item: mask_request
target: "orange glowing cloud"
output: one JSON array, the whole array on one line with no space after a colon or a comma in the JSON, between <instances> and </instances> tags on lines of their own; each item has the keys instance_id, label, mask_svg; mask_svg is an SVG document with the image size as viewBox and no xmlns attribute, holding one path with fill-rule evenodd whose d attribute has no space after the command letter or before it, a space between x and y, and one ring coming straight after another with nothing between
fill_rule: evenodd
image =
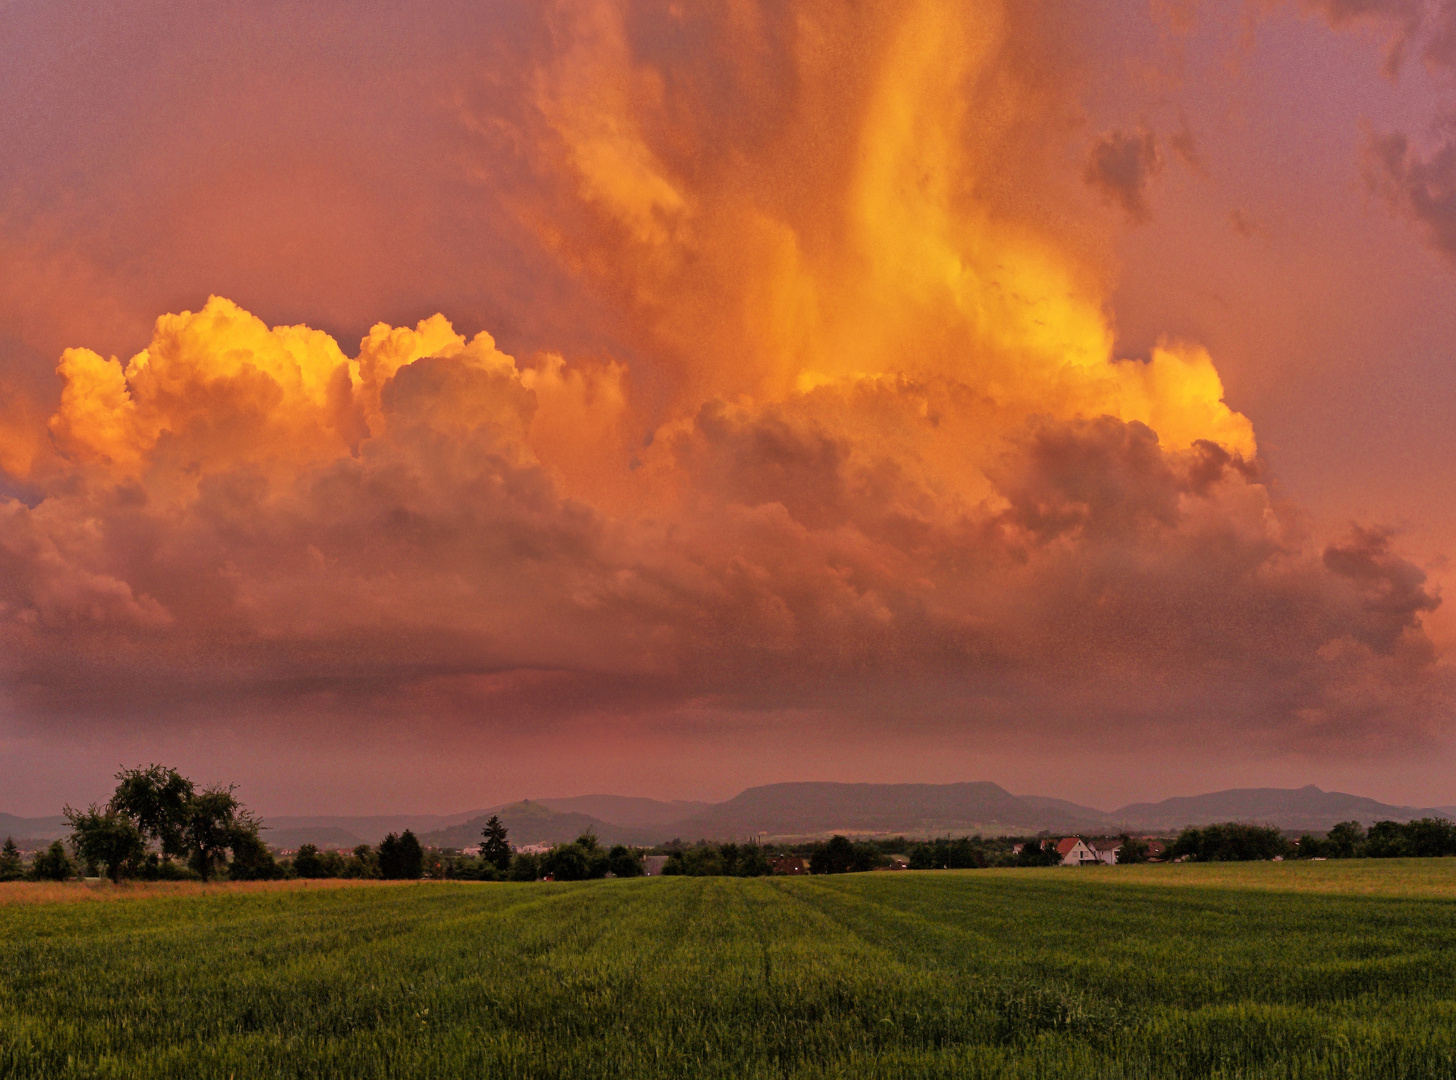
<instances>
[{"instance_id":1,"label":"orange glowing cloud","mask_svg":"<svg viewBox=\"0 0 1456 1080\"><path fill-rule=\"evenodd\" d=\"M225 298L158 320L149 346L125 362L73 347L59 361L63 389L47 428L57 459L34 468L23 437L5 435L2 467L39 496L0 503L0 627L6 678L34 712L84 712L113 687L171 680L184 700L287 699L308 685L388 712L421 685L456 687L469 717L546 715L579 721L632 712L806 709L829 719L873 716L887 725L1051 729L1068 722L1139 738L1211 726L1227 737L1271 744L1403 745L1433 738L1449 701L1449 674L1421 627L1438 600L1377 531L1313 552L1270 497L1251 422L1227 405L1214 360L1198 345L1166 341L1145 360L1119 359L1093 230L1060 230L1046 205L1083 197L1077 159L1052 167L1069 102L1035 37L1053 33L1028 5L914 1L849 10L825 0L779 7L735 2L710 16L666 12L703 43L654 58L629 5L600 1L551 9L552 48L509 115L469 117L476 130L507 130L543 184L514 194L514 210L573 273L616 300L635 357L506 356L486 332L467 339L439 313L412 328L374 325L352 356L327 334L301 326L270 327Z\"/></svg>"}]
</instances>

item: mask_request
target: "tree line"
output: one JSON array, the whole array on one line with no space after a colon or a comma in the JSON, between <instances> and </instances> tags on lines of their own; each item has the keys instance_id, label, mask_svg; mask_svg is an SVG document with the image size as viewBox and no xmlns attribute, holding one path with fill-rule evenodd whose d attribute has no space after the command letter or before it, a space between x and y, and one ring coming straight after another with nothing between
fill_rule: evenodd
<instances>
[{"instance_id":1,"label":"tree line","mask_svg":"<svg viewBox=\"0 0 1456 1080\"><path fill-rule=\"evenodd\" d=\"M266 880L284 878L421 879L493 881L581 880L642 875L642 852L618 844L607 849L590 831L541 853L512 851L505 825L494 815L485 822L477 855L424 847L411 830L389 834L377 846L361 845L346 853L304 844L291 859L277 859L261 837L261 823L236 799L233 786L200 787L173 769L155 764L116 773L117 786L110 800L82 811L65 807L71 842L55 841L25 864L12 837L0 849L0 882L24 879L62 881L82 873L145 880ZM1056 838L963 837L913 841L901 837L857 841L837 834L825 842L795 846L673 841L654 850L666 855L663 875L759 877L776 872L776 860L807 857L807 871L816 874L862 872L882 868L903 853L911 870L1055 865L1061 861ZM1456 855L1456 824L1439 817L1405 822L1381 821L1366 830L1356 821L1340 822L1323 837L1308 833L1293 842L1275 827L1231 822L1184 828L1161 855L1168 861L1245 861L1281 858L1434 857ZM1143 839L1123 834L1118 852L1119 864L1148 861L1148 845Z\"/></svg>"},{"instance_id":2,"label":"tree line","mask_svg":"<svg viewBox=\"0 0 1456 1080\"><path fill-rule=\"evenodd\" d=\"M557 844L545 853L513 852L508 841L508 830L496 815L492 815L483 828L479 853L473 856L451 849L423 848L410 829L398 835L391 833L375 848L362 844L347 855L304 844L283 868L290 876L313 879L345 878L397 880L424 879L474 881L535 881L546 877L559 881L591 880L608 876L635 877L644 873L640 853L621 845L605 849L590 831L569 843Z\"/></svg>"},{"instance_id":3,"label":"tree line","mask_svg":"<svg viewBox=\"0 0 1456 1080\"><path fill-rule=\"evenodd\" d=\"M28 870L20 864L19 853L11 837L0 850L0 880L26 876L40 880L65 880L79 872L102 873L115 882L127 877L148 880L209 880L220 875L236 880L264 879L278 875L276 860L260 836L260 822L236 799L232 785L201 788L175 770L156 764L118 772L116 788L109 802L79 810L67 806L63 812L71 831L69 850L59 839L35 856Z\"/></svg>"},{"instance_id":4,"label":"tree line","mask_svg":"<svg viewBox=\"0 0 1456 1080\"><path fill-rule=\"evenodd\" d=\"M116 773L117 786L109 801L80 810L64 808L70 830L69 845L58 839L25 863L12 836L0 848L0 881L29 880L63 881L79 875L141 880L266 880L304 878L506 880L533 881L545 877L563 881L642 875L641 854L620 845L605 849L591 832L539 854L512 851L506 826L493 814L484 826L477 855L424 847L411 830L388 834L377 846L360 845L348 853L323 850L312 844L303 844L291 859L277 859L261 837L262 823L236 798L234 786L200 787L175 769L155 764Z\"/></svg>"}]
</instances>

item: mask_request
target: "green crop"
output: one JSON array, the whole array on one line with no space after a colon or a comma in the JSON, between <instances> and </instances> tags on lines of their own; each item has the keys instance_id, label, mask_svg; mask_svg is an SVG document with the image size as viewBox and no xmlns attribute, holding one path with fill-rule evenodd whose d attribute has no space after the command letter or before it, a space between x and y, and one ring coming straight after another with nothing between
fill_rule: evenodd
<instances>
[{"instance_id":1,"label":"green crop","mask_svg":"<svg viewBox=\"0 0 1456 1080\"><path fill-rule=\"evenodd\" d=\"M142 889L116 902L0 903L0 1078L114 1078L695 1077L1380 1078L1456 1077L1456 868L1451 860L1419 861L860 874L820 878L681 878L550 884L413 884L336 888Z\"/></svg>"}]
</instances>

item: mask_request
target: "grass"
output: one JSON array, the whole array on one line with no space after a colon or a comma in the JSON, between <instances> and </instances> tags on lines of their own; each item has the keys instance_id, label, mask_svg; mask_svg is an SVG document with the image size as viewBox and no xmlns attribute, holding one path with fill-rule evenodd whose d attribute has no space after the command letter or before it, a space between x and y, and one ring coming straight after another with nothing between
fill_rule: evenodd
<instances>
[{"instance_id":1,"label":"grass","mask_svg":"<svg viewBox=\"0 0 1456 1080\"><path fill-rule=\"evenodd\" d=\"M104 903L0 902L0 1078L459 1077L985 1077L1456 1078L1456 861L1427 861L871 874L809 879L662 879L571 884L381 885L362 887L53 886L44 899L117 899Z\"/></svg>"}]
</instances>

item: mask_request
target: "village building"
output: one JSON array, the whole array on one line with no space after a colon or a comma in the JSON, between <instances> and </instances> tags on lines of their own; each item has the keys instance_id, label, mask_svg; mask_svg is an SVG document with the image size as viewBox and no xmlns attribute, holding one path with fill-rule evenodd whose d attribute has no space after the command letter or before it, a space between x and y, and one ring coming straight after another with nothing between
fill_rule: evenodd
<instances>
[{"instance_id":1,"label":"village building","mask_svg":"<svg viewBox=\"0 0 1456 1080\"><path fill-rule=\"evenodd\" d=\"M772 870L773 874L793 875L809 874L809 859L796 855L780 855L774 857L771 861Z\"/></svg>"},{"instance_id":2,"label":"village building","mask_svg":"<svg viewBox=\"0 0 1456 1080\"><path fill-rule=\"evenodd\" d=\"M1097 853L1078 837L1067 837L1059 841L1056 850L1061 859L1061 864L1067 866L1079 866L1099 861Z\"/></svg>"}]
</instances>

